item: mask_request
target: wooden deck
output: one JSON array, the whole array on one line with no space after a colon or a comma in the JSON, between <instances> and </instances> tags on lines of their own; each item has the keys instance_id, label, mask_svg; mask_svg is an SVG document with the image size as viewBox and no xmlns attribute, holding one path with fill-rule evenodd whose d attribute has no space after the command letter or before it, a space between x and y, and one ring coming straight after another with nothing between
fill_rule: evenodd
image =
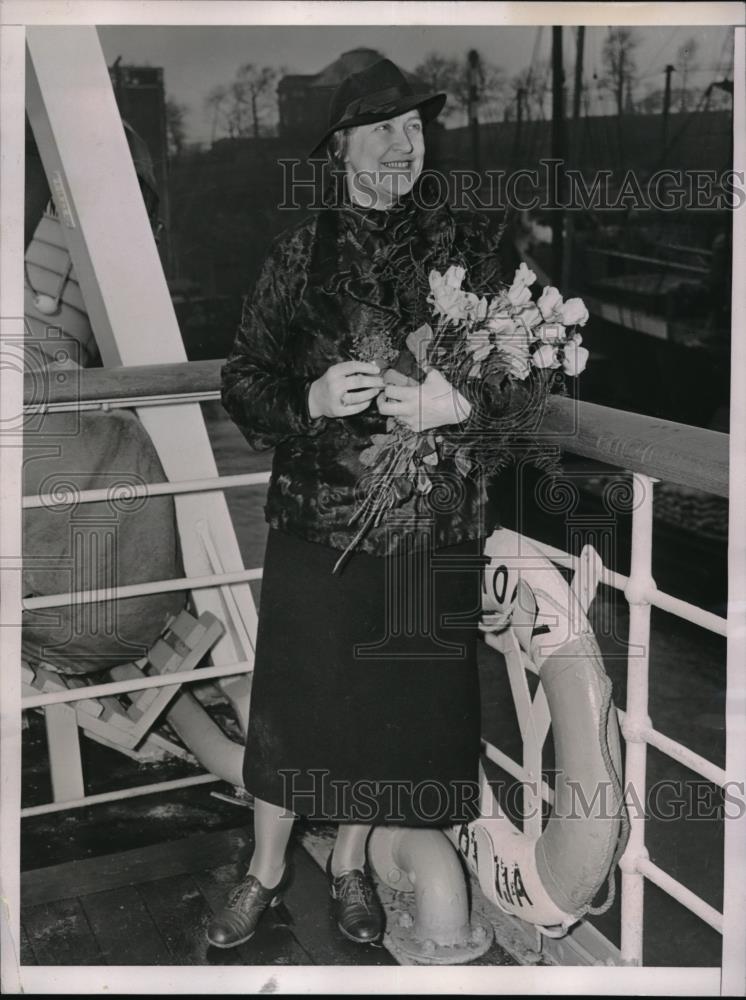
<instances>
[{"instance_id":1,"label":"wooden deck","mask_svg":"<svg viewBox=\"0 0 746 1000\"><path fill-rule=\"evenodd\" d=\"M226 951L209 946L204 934L210 916L222 905L230 885L243 874L252 846L249 830L243 828L191 836L186 839L28 871L22 875L22 965L348 965L388 966L398 964L386 948L360 947L342 938L329 912L326 879L321 869L298 843L293 851L293 877L282 904L265 914L254 937L244 945ZM495 944L478 962L482 965L518 964Z\"/></svg>"},{"instance_id":2,"label":"wooden deck","mask_svg":"<svg viewBox=\"0 0 746 1000\"><path fill-rule=\"evenodd\" d=\"M283 904L265 914L252 941L231 950L216 949L207 944L204 931L212 913L222 905L230 885L244 873L251 846L249 832L241 829L192 836L187 839L30 871L22 875L22 963L32 965L312 965L316 964L387 965L397 964L385 949L359 948L340 936L327 908L325 876L299 846L293 853L294 877Z\"/></svg>"}]
</instances>

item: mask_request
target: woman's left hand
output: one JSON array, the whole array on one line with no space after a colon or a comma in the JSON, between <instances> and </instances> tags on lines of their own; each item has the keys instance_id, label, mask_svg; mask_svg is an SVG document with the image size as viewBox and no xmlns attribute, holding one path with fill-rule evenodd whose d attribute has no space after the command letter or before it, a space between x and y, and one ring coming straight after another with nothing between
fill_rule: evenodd
<instances>
[{"instance_id":1,"label":"woman's left hand","mask_svg":"<svg viewBox=\"0 0 746 1000\"><path fill-rule=\"evenodd\" d=\"M397 417L405 425L418 432L466 420L471 413L471 405L465 397L435 369L430 369L422 383L414 386L402 386L388 383L385 389L377 398L377 404L380 414Z\"/></svg>"}]
</instances>

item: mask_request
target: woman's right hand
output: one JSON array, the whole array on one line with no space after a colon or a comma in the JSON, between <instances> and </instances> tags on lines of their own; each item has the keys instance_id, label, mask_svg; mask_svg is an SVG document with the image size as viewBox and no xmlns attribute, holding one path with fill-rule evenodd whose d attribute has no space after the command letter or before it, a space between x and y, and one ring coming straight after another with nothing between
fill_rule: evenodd
<instances>
[{"instance_id":1,"label":"woman's right hand","mask_svg":"<svg viewBox=\"0 0 746 1000\"><path fill-rule=\"evenodd\" d=\"M311 384L308 397L308 409L311 417L343 417L357 414L366 409L384 386L378 365L373 362L353 361L339 362L330 366L322 376Z\"/></svg>"}]
</instances>

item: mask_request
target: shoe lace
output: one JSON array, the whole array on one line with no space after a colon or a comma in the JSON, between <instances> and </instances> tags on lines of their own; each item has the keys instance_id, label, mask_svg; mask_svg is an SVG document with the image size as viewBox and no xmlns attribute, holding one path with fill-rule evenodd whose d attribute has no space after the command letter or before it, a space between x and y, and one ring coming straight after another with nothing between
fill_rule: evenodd
<instances>
[{"instance_id":1,"label":"shoe lace","mask_svg":"<svg viewBox=\"0 0 746 1000\"><path fill-rule=\"evenodd\" d=\"M246 880L235 886L231 892L228 899L228 908L234 908L243 904L249 895L255 888L256 882L252 880Z\"/></svg>"},{"instance_id":2,"label":"shoe lace","mask_svg":"<svg viewBox=\"0 0 746 1000\"><path fill-rule=\"evenodd\" d=\"M271 890L267 890L261 882L254 876L247 874L243 881L240 882L232 889L228 898L228 907L232 908L238 906L242 906L251 895L255 894L259 891L275 893L279 890L281 884L284 879L284 873L279 883Z\"/></svg>"},{"instance_id":3,"label":"shoe lace","mask_svg":"<svg viewBox=\"0 0 746 1000\"><path fill-rule=\"evenodd\" d=\"M348 901L363 905L366 909L370 909L373 897L373 888L368 879L363 875L357 874L345 879L340 890L340 900Z\"/></svg>"}]
</instances>

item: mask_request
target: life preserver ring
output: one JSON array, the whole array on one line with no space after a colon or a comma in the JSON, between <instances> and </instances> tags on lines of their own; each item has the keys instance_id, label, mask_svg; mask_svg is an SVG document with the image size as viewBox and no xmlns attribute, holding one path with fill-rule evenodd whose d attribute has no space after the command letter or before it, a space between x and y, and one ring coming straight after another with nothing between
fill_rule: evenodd
<instances>
[{"instance_id":1,"label":"life preserver ring","mask_svg":"<svg viewBox=\"0 0 746 1000\"><path fill-rule=\"evenodd\" d=\"M508 624L504 633L506 655L528 655L537 669L552 721L556 772L552 813L538 838L519 831L501 809L482 773L482 815L472 823L449 829L449 835L479 879L481 889L498 908L537 925L547 934L558 936L589 912L599 912L611 903L593 910L592 902L607 878L613 887L613 869L625 845L628 826L623 800L621 754L617 717L597 640L579 601L555 566L524 537L502 528L489 537L484 552L490 558L484 574L483 611L503 614Z\"/></svg>"}]
</instances>

